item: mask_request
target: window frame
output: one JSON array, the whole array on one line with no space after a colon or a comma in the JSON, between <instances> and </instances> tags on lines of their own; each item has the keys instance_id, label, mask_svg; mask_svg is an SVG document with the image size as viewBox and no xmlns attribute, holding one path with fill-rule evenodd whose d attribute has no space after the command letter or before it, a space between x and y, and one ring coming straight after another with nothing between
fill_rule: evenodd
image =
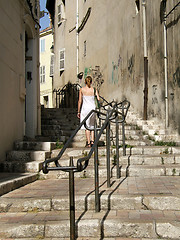
<instances>
[{"instance_id":1,"label":"window frame","mask_svg":"<svg viewBox=\"0 0 180 240\"><path fill-rule=\"evenodd\" d=\"M40 43L41 46L40 47L41 53L45 52L45 39L41 39L41 45Z\"/></svg>"},{"instance_id":2,"label":"window frame","mask_svg":"<svg viewBox=\"0 0 180 240\"><path fill-rule=\"evenodd\" d=\"M46 82L46 76L45 78L46 72L46 67L47 66L44 65L40 66L40 83L42 84Z\"/></svg>"},{"instance_id":3,"label":"window frame","mask_svg":"<svg viewBox=\"0 0 180 240\"><path fill-rule=\"evenodd\" d=\"M54 73L54 54L51 54L50 57L50 77L53 77Z\"/></svg>"},{"instance_id":4,"label":"window frame","mask_svg":"<svg viewBox=\"0 0 180 240\"><path fill-rule=\"evenodd\" d=\"M64 71L65 69L65 48L63 48L59 50L59 68L60 72ZM63 62L63 67L61 67L61 62ZM62 55L61 54L63 51L63 58L61 58Z\"/></svg>"},{"instance_id":5,"label":"window frame","mask_svg":"<svg viewBox=\"0 0 180 240\"><path fill-rule=\"evenodd\" d=\"M61 3L56 7L58 8L57 13L58 26L60 23L61 25L62 19L61 21L62 17L62 3Z\"/></svg>"}]
</instances>

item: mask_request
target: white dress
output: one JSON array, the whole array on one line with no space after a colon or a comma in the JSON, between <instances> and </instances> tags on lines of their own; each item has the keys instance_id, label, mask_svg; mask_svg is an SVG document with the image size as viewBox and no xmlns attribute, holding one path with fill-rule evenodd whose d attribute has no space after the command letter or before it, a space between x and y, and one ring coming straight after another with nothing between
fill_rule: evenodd
<instances>
[{"instance_id":1,"label":"white dress","mask_svg":"<svg viewBox=\"0 0 180 240\"><path fill-rule=\"evenodd\" d=\"M87 96L83 95L83 101L82 105L80 118L80 122L82 122L89 112L93 109L95 110L95 106L94 95L92 96ZM87 119L86 123L87 127L91 129L94 129L95 118L95 114L94 113ZM83 124L83 127L82 125L81 129L86 129Z\"/></svg>"}]
</instances>

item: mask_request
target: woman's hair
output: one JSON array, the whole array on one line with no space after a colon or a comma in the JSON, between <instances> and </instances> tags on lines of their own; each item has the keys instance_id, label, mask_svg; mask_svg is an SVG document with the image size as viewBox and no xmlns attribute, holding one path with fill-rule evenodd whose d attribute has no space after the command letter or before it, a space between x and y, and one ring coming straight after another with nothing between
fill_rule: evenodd
<instances>
[{"instance_id":1,"label":"woman's hair","mask_svg":"<svg viewBox=\"0 0 180 240\"><path fill-rule=\"evenodd\" d=\"M85 79L85 85L86 83L89 88L90 88L92 83L92 77L91 76L87 76Z\"/></svg>"}]
</instances>

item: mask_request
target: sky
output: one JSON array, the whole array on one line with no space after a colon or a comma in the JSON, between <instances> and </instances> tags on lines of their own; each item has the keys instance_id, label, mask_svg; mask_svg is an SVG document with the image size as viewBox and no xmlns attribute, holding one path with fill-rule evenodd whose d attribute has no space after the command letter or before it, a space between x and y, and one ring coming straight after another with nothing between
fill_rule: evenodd
<instances>
[{"instance_id":1,"label":"sky","mask_svg":"<svg viewBox=\"0 0 180 240\"><path fill-rule=\"evenodd\" d=\"M49 19L49 15L45 13L45 16L40 19L40 27L41 25L40 31L41 31L49 26L49 21L50 23ZM43 11L44 10L45 12L49 12L48 11L46 8L46 0L40 0L40 11Z\"/></svg>"}]
</instances>

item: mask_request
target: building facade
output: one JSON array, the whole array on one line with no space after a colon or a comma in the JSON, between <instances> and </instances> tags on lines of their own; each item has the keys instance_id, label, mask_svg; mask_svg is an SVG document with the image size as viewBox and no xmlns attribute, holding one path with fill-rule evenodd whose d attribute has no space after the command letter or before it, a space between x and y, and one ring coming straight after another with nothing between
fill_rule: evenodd
<instances>
[{"instance_id":1,"label":"building facade","mask_svg":"<svg viewBox=\"0 0 180 240\"><path fill-rule=\"evenodd\" d=\"M46 108L51 108L53 107L52 102L53 89L52 88L53 77L54 61L54 54L52 53L53 49L53 40L52 27L48 27L40 32L40 103Z\"/></svg>"},{"instance_id":2,"label":"building facade","mask_svg":"<svg viewBox=\"0 0 180 240\"><path fill-rule=\"evenodd\" d=\"M12 150L14 141L23 140L24 136L32 138L41 133L40 108L40 102L39 71L39 0L7 0L9 1L0 0L0 27L1 31L0 40L0 46L1 50L0 59L0 70L1 74L0 87L0 110L1 108L0 140L1 144L0 149L0 161L4 161L6 156L6 151Z\"/></svg>"},{"instance_id":3,"label":"building facade","mask_svg":"<svg viewBox=\"0 0 180 240\"><path fill-rule=\"evenodd\" d=\"M54 51L55 55L54 70L54 88L61 88L69 81L73 83L78 82L83 85L85 81L77 79L77 73L82 71L85 75L92 75L94 79L94 84L100 92L100 94L108 100L116 99L120 101L127 98L131 103L131 108L136 112L144 119L153 119L180 133L180 108L178 103L180 94L180 80L179 76L180 62L180 24L179 19L180 9L178 0L166 1L168 0L115 0L111 1L105 0L84 0L80 1L60 0L55 0L51 1L47 0L47 8L50 12L54 28Z\"/></svg>"}]
</instances>

